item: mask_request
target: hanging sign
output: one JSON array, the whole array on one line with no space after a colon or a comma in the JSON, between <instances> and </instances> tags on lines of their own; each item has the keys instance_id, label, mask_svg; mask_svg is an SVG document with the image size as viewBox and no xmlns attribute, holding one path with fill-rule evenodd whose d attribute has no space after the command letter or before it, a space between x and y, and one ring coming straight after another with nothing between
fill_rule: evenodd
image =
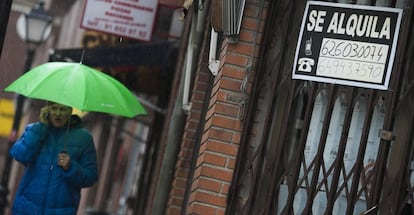
<instances>
[{"instance_id":1,"label":"hanging sign","mask_svg":"<svg viewBox=\"0 0 414 215\"><path fill-rule=\"evenodd\" d=\"M338 84L376 89L387 90L393 65L397 43L402 11L402 9L360 5L354 5L313 1L308 1L306 6L296 51L292 78L306 80Z\"/></svg>"},{"instance_id":2,"label":"hanging sign","mask_svg":"<svg viewBox=\"0 0 414 215\"><path fill-rule=\"evenodd\" d=\"M146 41L150 41L151 39L158 2L157 0L86 0L84 11L82 18L81 27L88 29L99 31L126 37Z\"/></svg>"}]
</instances>

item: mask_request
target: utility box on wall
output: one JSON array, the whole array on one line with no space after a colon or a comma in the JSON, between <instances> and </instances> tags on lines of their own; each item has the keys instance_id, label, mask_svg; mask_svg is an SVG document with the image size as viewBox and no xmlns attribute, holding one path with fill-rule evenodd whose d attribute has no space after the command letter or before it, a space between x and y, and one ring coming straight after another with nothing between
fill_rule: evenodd
<instances>
[{"instance_id":1,"label":"utility box on wall","mask_svg":"<svg viewBox=\"0 0 414 215\"><path fill-rule=\"evenodd\" d=\"M245 5L245 0L231 0L227 1L217 0L212 0L212 25L216 32L221 32L225 35L238 35L240 31L240 28Z\"/></svg>"}]
</instances>

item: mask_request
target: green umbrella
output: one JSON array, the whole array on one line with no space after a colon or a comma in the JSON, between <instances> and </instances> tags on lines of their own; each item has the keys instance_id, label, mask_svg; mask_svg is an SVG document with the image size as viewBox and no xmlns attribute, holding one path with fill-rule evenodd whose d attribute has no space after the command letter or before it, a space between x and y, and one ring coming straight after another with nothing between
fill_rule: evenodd
<instances>
[{"instance_id":1,"label":"green umbrella","mask_svg":"<svg viewBox=\"0 0 414 215\"><path fill-rule=\"evenodd\" d=\"M35 67L16 80L3 90L7 92L15 92L30 98L47 100L77 108L83 111L103 112L122 116L131 117L140 114L146 114L145 110L138 100L136 96L129 91L124 85L110 76L104 73L79 63L65 62L50 62Z\"/></svg>"}]
</instances>

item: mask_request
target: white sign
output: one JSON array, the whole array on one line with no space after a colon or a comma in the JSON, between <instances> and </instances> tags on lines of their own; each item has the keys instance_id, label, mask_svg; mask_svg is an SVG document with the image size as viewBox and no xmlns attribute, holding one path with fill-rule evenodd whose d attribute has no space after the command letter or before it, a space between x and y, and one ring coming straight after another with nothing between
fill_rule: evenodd
<instances>
[{"instance_id":1,"label":"white sign","mask_svg":"<svg viewBox=\"0 0 414 215\"><path fill-rule=\"evenodd\" d=\"M126 37L146 41L150 41L151 39L158 2L155 0L87 0L85 6L81 24L81 27Z\"/></svg>"},{"instance_id":2,"label":"white sign","mask_svg":"<svg viewBox=\"0 0 414 215\"><path fill-rule=\"evenodd\" d=\"M292 78L361 87L386 90L388 86L392 70L400 25L401 19L402 9L359 5L354 5L313 1L308 1L306 7L303 19L294 61Z\"/></svg>"}]
</instances>

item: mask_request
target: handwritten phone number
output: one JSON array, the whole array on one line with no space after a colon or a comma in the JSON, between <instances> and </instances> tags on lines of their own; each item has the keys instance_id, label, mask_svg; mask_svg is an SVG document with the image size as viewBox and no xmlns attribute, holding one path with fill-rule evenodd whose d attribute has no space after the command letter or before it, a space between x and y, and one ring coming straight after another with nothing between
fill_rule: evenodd
<instances>
[{"instance_id":1,"label":"handwritten phone number","mask_svg":"<svg viewBox=\"0 0 414 215\"><path fill-rule=\"evenodd\" d=\"M320 56L325 56L330 57L341 58L351 60L355 60L366 61L376 63L385 63L387 59L388 49L388 45L372 43L362 42L356 41L352 41L337 39L324 38L321 45Z\"/></svg>"},{"instance_id":2,"label":"handwritten phone number","mask_svg":"<svg viewBox=\"0 0 414 215\"><path fill-rule=\"evenodd\" d=\"M355 61L334 58L324 57L320 56L317 67L316 75L321 76L335 78L339 78L348 80L361 81L372 83L382 83L385 68L385 64L374 63Z\"/></svg>"}]
</instances>

